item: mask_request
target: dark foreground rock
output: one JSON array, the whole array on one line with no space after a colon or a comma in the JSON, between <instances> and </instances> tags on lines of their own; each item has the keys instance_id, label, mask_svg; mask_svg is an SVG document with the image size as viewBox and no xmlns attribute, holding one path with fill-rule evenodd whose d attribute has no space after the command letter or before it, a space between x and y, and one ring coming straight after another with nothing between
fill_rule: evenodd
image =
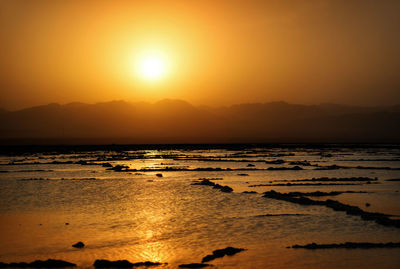
<instances>
[{"instance_id":1,"label":"dark foreground rock","mask_svg":"<svg viewBox=\"0 0 400 269\"><path fill-rule=\"evenodd\" d=\"M282 182L292 182L290 183L299 182L363 182L374 181L378 181L378 178L362 177L354 177L334 178L324 177L321 177L317 178L306 179L288 180L282 180Z\"/></svg>"},{"instance_id":2,"label":"dark foreground rock","mask_svg":"<svg viewBox=\"0 0 400 269\"><path fill-rule=\"evenodd\" d=\"M202 263L191 263L189 264L182 264L177 267L182 268L203 268L208 267L213 265Z\"/></svg>"},{"instance_id":3,"label":"dark foreground rock","mask_svg":"<svg viewBox=\"0 0 400 269\"><path fill-rule=\"evenodd\" d=\"M285 161L281 159L276 159L278 160L266 161L264 162L267 164L281 164L285 163Z\"/></svg>"},{"instance_id":4,"label":"dark foreground rock","mask_svg":"<svg viewBox=\"0 0 400 269\"><path fill-rule=\"evenodd\" d=\"M303 168L302 167L295 165L297 166L289 167L268 167L267 170L273 170L271 171L280 170L303 170Z\"/></svg>"},{"instance_id":5,"label":"dark foreground rock","mask_svg":"<svg viewBox=\"0 0 400 269\"><path fill-rule=\"evenodd\" d=\"M314 205L325 206L332 209L336 211L343 211L350 215L360 216L363 220L374 221L380 225L389 226L400 228L400 220L396 219L390 219L388 215L380 213L366 212L356 206L347 205L334 200L329 199L325 201L321 201L313 200L303 196L295 197L289 193L290 194L280 193L272 190L264 193L264 197L274 199L286 201L302 205Z\"/></svg>"},{"instance_id":6,"label":"dark foreground rock","mask_svg":"<svg viewBox=\"0 0 400 269\"><path fill-rule=\"evenodd\" d=\"M57 260L49 259L45 261L39 260L29 263L22 262L18 263L12 262L14 263L4 263L0 262L0 268L59 268L72 267L76 267L76 264L61 260Z\"/></svg>"},{"instance_id":7,"label":"dark foreground rock","mask_svg":"<svg viewBox=\"0 0 400 269\"><path fill-rule=\"evenodd\" d=\"M336 191L326 192L316 191L314 192L290 192L286 194L290 195L294 197L305 196L317 197L330 196L336 196L345 193L368 193L365 191Z\"/></svg>"},{"instance_id":8,"label":"dark foreground rock","mask_svg":"<svg viewBox=\"0 0 400 269\"><path fill-rule=\"evenodd\" d=\"M295 248L314 249L330 249L337 248L354 249L359 248L363 249L378 248L400 248L400 242L396 243L388 242L390 243L377 243L357 242L358 243L352 242L345 242L347 243L333 244L320 244L314 243L303 245L295 245L291 246L291 248Z\"/></svg>"},{"instance_id":9,"label":"dark foreground rock","mask_svg":"<svg viewBox=\"0 0 400 269\"><path fill-rule=\"evenodd\" d=\"M197 180L201 181L206 179L209 180L214 180L212 181L219 180L223 180L223 178L200 178Z\"/></svg>"},{"instance_id":10,"label":"dark foreground rock","mask_svg":"<svg viewBox=\"0 0 400 269\"><path fill-rule=\"evenodd\" d=\"M153 266L157 266L161 265L166 263L151 262L149 261L144 262L132 263L126 260L108 261L110 260L96 260L94 263L94 267L97 268L128 268L144 266L148 267Z\"/></svg>"},{"instance_id":11,"label":"dark foreground rock","mask_svg":"<svg viewBox=\"0 0 400 269\"><path fill-rule=\"evenodd\" d=\"M112 170L118 172L128 171L129 167L130 166L122 165L116 165L115 167L111 167L106 169L107 170Z\"/></svg>"},{"instance_id":12,"label":"dark foreground rock","mask_svg":"<svg viewBox=\"0 0 400 269\"><path fill-rule=\"evenodd\" d=\"M224 249L220 249L213 251L213 254L208 255L204 257L203 256L202 263L206 262L211 261L217 258L221 258L225 256L226 255L231 256L236 254L237 253L244 251L245 249L240 248L228 247Z\"/></svg>"},{"instance_id":13,"label":"dark foreground rock","mask_svg":"<svg viewBox=\"0 0 400 269\"><path fill-rule=\"evenodd\" d=\"M82 242L77 242L77 243L72 245L72 247L77 248L82 248L86 245Z\"/></svg>"},{"instance_id":14,"label":"dark foreground rock","mask_svg":"<svg viewBox=\"0 0 400 269\"><path fill-rule=\"evenodd\" d=\"M212 186L214 188L218 189L222 192L230 193L234 190L230 187L228 186L223 186L210 181L209 179L203 179L203 180L199 182L195 182L190 185L199 185Z\"/></svg>"},{"instance_id":15,"label":"dark foreground rock","mask_svg":"<svg viewBox=\"0 0 400 269\"><path fill-rule=\"evenodd\" d=\"M340 186L359 185L364 185L365 183L321 183L322 182L314 183L295 183L287 182L289 183L284 183L268 184L264 184L250 185L247 187L252 187L271 186L284 186L288 187L301 186ZM378 184L378 182L374 182L374 184ZM372 183L368 182L366 184L370 184Z\"/></svg>"}]
</instances>

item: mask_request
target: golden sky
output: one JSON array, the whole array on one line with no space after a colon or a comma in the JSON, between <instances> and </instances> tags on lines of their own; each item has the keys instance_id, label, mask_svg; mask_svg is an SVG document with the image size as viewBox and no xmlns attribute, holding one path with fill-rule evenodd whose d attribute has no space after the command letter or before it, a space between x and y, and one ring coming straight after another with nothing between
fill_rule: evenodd
<instances>
[{"instance_id":1,"label":"golden sky","mask_svg":"<svg viewBox=\"0 0 400 269\"><path fill-rule=\"evenodd\" d=\"M346 0L334 0L194 1L51 1L0 0L0 107L13 109L52 102L64 103L78 101L91 103L119 99L134 101L152 101L168 98L183 99L195 104L216 105L226 105L237 103L278 101L283 100L296 103L311 103L330 102L367 105L400 103L400 1ZM146 80L136 68L146 54L162 56L164 75L156 80Z\"/></svg>"}]
</instances>

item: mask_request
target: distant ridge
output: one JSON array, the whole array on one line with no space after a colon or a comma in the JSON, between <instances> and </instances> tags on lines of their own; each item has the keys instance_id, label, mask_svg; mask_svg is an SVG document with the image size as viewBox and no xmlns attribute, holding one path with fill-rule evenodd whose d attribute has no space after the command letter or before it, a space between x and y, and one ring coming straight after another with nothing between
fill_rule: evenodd
<instances>
[{"instance_id":1,"label":"distant ridge","mask_svg":"<svg viewBox=\"0 0 400 269\"><path fill-rule=\"evenodd\" d=\"M151 143L272 143L282 142L297 143L319 142L347 143L400 143L400 106L361 107L332 104L309 105L289 104L285 102L243 104L216 108L202 106L196 107L182 100L165 99L154 103L131 103L123 101L114 101L94 104L74 103L63 105L54 103L13 111L0 110L0 143L4 145L17 144L67 144L76 143L91 144L130 143L134 144Z\"/></svg>"}]
</instances>

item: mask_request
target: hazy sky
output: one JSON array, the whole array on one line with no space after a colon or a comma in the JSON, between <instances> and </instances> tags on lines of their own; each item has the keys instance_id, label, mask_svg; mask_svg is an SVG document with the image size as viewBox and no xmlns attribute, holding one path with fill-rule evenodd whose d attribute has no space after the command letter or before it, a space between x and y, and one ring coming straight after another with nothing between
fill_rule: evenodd
<instances>
[{"instance_id":1,"label":"hazy sky","mask_svg":"<svg viewBox=\"0 0 400 269\"><path fill-rule=\"evenodd\" d=\"M283 100L296 103L311 103L330 102L367 105L400 103L400 0L328 0L192 1L46 1L0 0L0 107L13 109L52 102L64 103L78 101L91 103L116 99L153 101L165 98L180 98L195 104L216 105L251 102L263 102ZM136 66L141 57L145 53L161 54L165 68L165 75L157 81L147 81L137 73Z\"/></svg>"}]
</instances>

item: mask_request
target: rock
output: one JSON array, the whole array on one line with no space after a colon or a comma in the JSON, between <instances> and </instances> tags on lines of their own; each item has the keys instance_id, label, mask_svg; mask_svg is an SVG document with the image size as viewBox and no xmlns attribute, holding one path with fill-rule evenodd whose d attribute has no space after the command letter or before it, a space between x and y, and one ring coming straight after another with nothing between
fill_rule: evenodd
<instances>
[{"instance_id":1,"label":"rock","mask_svg":"<svg viewBox=\"0 0 400 269\"><path fill-rule=\"evenodd\" d=\"M370 203L366 203L365 206L368 207L370 206Z\"/></svg>"},{"instance_id":2,"label":"rock","mask_svg":"<svg viewBox=\"0 0 400 269\"><path fill-rule=\"evenodd\" d=\"M72 267L76 267L76 264L71 263L66 261L60 260L49 259L45 261L39 260L30 263L22 262L18 263L12 262L14 263L4 263L0 262L0 268L57 268Z\"/></svg>"},{"instance_id":3,"label":"rock","mask_svg":"<svg viewBox=\"0 0 400 269\"><path fill-rule=\"evenodd\" d=\"M321 166L314 169L317 170L331 170L344 169L349 167L340 166L336 165L335 163L334 165L326 166Z\"/></svg>"},{"instance_id":4,"label":"rock","mask_svg":"<svg viewBox=\"0 0 400 269\"><path fill-rule=\"evenodd\" d=\"M364 249L377 248L400 248L400 242L396 243L391 242L387 243L376 243L356 242L357 243L351 242L345 242L347 243L333 244L320 244L314 243L303 245L293 245L292 248L316 249L325 249L340 248L353 249L360 248Z\"/></svg>"},{"instance_id":5,"label":"rock","mask_svg":"<svg viewBox=\"0 0 400 269\"><path fill-rule=\"evenodd\" d=\"M227 186L223 186L219 184L215 184L213 188L219 189L222 193L223 192L229 193L233 191L233 189L231 187Z\"/></svg>"},{"instance_id":6,"label":"rock","mask_svg":"<svg viewBox=\"0 0 400 269\"><path fill-rule=\"evenodd\" d=\"M214 186L212 187L218 189L223 192L227 192L228 193L233 191L233 189L228 186L223 186L210 181L209 179L204 179L200 182L195 182L190 185L197 185Z\"/></svg>"},{"instance_id":7,"label":"rock","mask_svg":"<svg viewBox=\"0 0 400 269\"><path fill-rule=\"evenodd\" d=\"M126 260L109 261L107 260L96 260L94 263L94 267L97 268L131 268L133 264L130 262Z\"/></svg>"},{"instance_id":8,"label":"rock","mask_svg":"<svg viewBox=\"0 0 400 269\"><path fill-rule=\"evenodd\" d=\"M206 262L211 261L217 258L221 258L225 256L226 255L230 256L235 255L235 254L245 250L245 249L240 248L228 247L224 249L220 249L213 251L213 254L208 255L204 257L203 256L202 263Z\"/></svg>"},{"instance_id":9,"label":"rock","mask_svg":"<svg viewBox=\"0 0 400 269\"><path fill-rule=\"evenodd\" d=\"M270 161L265 161L266 164L281 164L285 163L285 161L280 159L276 160Z\"/></svg>"},{"instance_id":10,"label":"rock","mask_svg":"<svg viewBox=\"0 0 400 269\"><path fill-rule=\"evenodd\" d=\"M388 179L385 181L391 181L395 182L400 181L400 178L395 178L393 179Z\"/></svg>"},{"instance_id":11,"label":"rock","mask_svg":"<svg viewBox=\"0 0 400 269\"><path fill-rule=\"evenodd\" d=\"M303 170L303 168L296 165L297 166L289 167L268 167L267 170L273 170L271 171L278 170Z\"/></svg>"},{"instance_id":12,"label":"rock","mask_svg":"<svg viewBox=\"0 0 400 269\"><path fill-rule=\"evenodd\" d=\"M303 179L289 181L292 182L335 182L361 182L378 181L378 178L360 177L352 177L338 178L320 177L319 178Z\"/></svg>"},{"instance_id":13,"label":"rock","mask_svg":"<svg viewBox=\"0 0 400 269\"><path fill-rule=\"evenodd\" d=\"M102 167L114 167L109 163L104 163L103 162Z\"/></svg>"},{"instance_id":14,"label":"rock","mask_svg":"<svg viewBox=\"0 0 400 269\"><path fill-rule=\"evenodd\" d=\"M247 164L247 167L255 167L255 165L253 164Z\"/></svg>"},{"instance_id":15,"label":"rock","mask_svg":"<svg viewBox=\"0 0 400 269\"><path fill-rule=\"evenodd\" d=\"M157 173L156 176L159 177L163 177L163 176L161 173Z\"/></svg>"},{"instance_id":16,"label":"rock","mask_svg":"<svg viewBox=\"0 0 400 269\"><path fill-rule=\"evenodd\" d=\"M223 178L200 178L197 180L201 180L199 181L207 179L208 180L214 180L212 181L219 180L223 180Z\"/></svg>"},{"instance_id":17,"label":"rock","mask_svg":"<svg viewBox=\"0 0 400 269\"><path fill-rule=\"evenodd\" d=\"M343 211L350 215L360 216L364 220L370 220L374 221L379 224L386 226L392 226L400 229L400 220L396 219L390 219L389 216L381 213L376 213L366 212L356 206L353 206L340 203L340 202L328 199L329 200L323 201L313 200L302 196L298 197L294 197L290 194L280 193L272 190L264 193L264 197L269 198L286 201L298 204L305 205L316 205L325 206L332 209L336 211Z\"/></svg>"},{"instance_id":18,"label":"rock","mask_svg":"<svg viewBox=\"0 0 400 269\"><path fill-rule=\"evenodd\" d=\"M298 165L307 166L311 166L313 165L309 162L305 160L303 161L293 161L289 162L289 165Z\"/></svg>"},{"instance_id":19,"label":"rock","mask_svg":"<svg viewBox=\"0 0 400 269\"><path fill-rule=\"evenodd\" d=\"M250 176L248 174L242 173L240 173L236 175L240 176Z\"/></svg>"},{"instance_id":20,"label":"rock","mask_svg":"<svg viewBox=\"0 0 400 269\"><path fill-rule=\"evenodd\" d=\"M208 179L204 179L200 182L195 182L190 185L202 185L211 186L215 186L216 183L212 182Z\"/></svg>"},{"instance_id":21,"label":"rock","mask_svg":"<svg viewBox=\"0 0 400 269\"><path fill-rule=\"evenodd\" d=\"M72 247L77 248L82 248L86 245L82 242L77 242L76 244L72 245Z\"/></svg>"},{"instance_id":22,"label":"rock","mask_svg":"<svg viewBox=\"0 0 400 269\"><path fill-rule=\"evenodd\" d=\"M118 172L124 171L128 169L129 167L125 165L116 165L116 166L105 169L108 170L112 170Z\"/></svg>"}]
</instances>

